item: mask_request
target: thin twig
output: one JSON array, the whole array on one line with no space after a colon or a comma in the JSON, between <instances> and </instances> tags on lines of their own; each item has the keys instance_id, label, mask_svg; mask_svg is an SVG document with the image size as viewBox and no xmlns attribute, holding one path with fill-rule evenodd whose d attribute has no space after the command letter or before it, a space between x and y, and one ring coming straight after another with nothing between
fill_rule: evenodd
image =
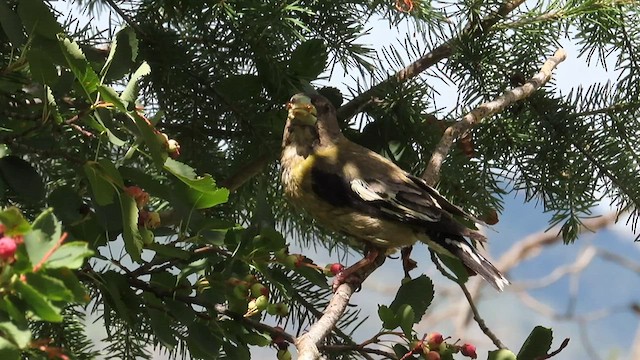
<instances>
[{"instance_id":1,"label":"thin twig","mask_svg":"<svg viewBox=\"0 0 640 360\"><path fill-rule=\"evenodd\" d=\"M561 47L544 64L539 72L524 84L506 92L501 96L489 102L484 103L465 115L462 119L451 126L445 131L432 156L422 176L429 184L433 185L437 183L439 179L441 165L456 140L466 134L471 128L479 123L483 119L501 111L513 103L529 96L551 79L552 72L560 63L566 59L566 53Z\"/></svg>"},{"instance_id":2,"label":"thin twig","mask_svg":"<svg viewBox=\"0 0 640 360\"><path fill-rule=\"evenodd\" d=\"M495 346L501 349L507 349L503 342L489 329L484 320L480 315L472 297L465 285L459 282L459 285L463 292L470 306L470 308L473 314L473 317L476 322L485 335L492 341Z\"/></svg>"}]
</instances>

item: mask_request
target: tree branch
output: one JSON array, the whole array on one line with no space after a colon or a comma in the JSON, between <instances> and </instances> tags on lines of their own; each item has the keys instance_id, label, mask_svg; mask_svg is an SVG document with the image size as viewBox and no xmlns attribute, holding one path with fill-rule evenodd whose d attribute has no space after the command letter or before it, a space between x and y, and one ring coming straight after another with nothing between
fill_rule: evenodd
<instances>
[{"instance_id":1,"label":"tree branch","mask_svg":"<svg viewBox=\"0 0 640 360\"><path fill-rule=\"evenodd\" d=\"M456 42L461 38L474 38L480 36L522 4L525 0L505 0L500 7L477 23L471 22L467 23L461 33L454 35L448 40L395 74L355 97L337 111L337 115L339 119L347 119L353 116L368 102L373 98L380 93L381 89L392 84L404 82L415 77L440 61L454 54Z\"/></svg>"},{"instance_id":2,"label":"tree branch","mask_svg":"<svg viewBox=\"0 0 640 360\"><path fill-rule=\"evenodd\" d=\"M523 99L531 95L544 84L550 80L553 70L560 63L566 59L566 52L560 47L555 54L546 61L539 72L524 84L506 92L501 96L494 100L482 104L467 114L458 122L446 129L429 162L422 176L429 184L433 185L438 183L441 166L445 158L455 141L476 125L483 119L501 111L513 103Z\"/></svg>"},{"instance_id":3,"label":"tree branch","mask_svg":"<svg viewBox=\"0 0 640 360\"><path fill-rule=\"evenodd\" d=\"M351 297L358 287L358 285L348 283L344 283L337 288L321 318L309 328L308 332L297 338L295 343L298 353L298 360L314 360L320 358L319 346L330 333L337 323L345 311ZM372 263L365 267L358 273L359 277L363 281L376 269L384 262L386 255L382 252Z\"/></svg>"}]
</instances>

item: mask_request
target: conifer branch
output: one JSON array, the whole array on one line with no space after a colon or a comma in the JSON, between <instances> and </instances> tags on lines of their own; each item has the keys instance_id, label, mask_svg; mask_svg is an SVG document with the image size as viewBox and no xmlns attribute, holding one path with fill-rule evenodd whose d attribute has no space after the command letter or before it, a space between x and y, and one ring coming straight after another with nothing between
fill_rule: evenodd
<instances>
[{"instance_id":1,"label":"conifer branch","mask_svg":"<svg viewBox=\"0 0 640 360\"><path fill-rule=\"evenodd\" d=\"M459 121L453 125L447 128L436 148L422 176L429 184L433 185L438 182L442 163L449 152L454 142L485 118L495 114L503 110L508 106L515 102L530 96L543 85L551 79L552 72L560 63L566 59L566 52L560 47L555 54L546 61L539 72L524 84L506 92L501 96L494 100L482 104L467 114Z\"/></svg>"}]
</instances>

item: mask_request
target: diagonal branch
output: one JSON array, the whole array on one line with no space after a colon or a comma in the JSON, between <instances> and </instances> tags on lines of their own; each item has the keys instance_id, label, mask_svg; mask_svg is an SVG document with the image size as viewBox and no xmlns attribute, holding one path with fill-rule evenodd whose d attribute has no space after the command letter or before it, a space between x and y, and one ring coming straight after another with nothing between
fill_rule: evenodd
<instances>
[{"instance_id":1,"label":"diagonal branch","mask_svg":"<svg viewBox=\"0 0 640 360\"><path fill-rule=\"evenodd\" d=\"M314 360L320 358L321 354L318 348L321 344L331 332L345 311L352 295L357 290L358 286L350 283L344 283L337 288L324 312L323 316L315 323L310 328L306 333L296 339L295 343L298 353L298 360ZM369 266L362 269L358 277L363 281L376 269L384 262L386 255L382 252Z\"/></svg>"},{"instance_id":2,"label":"diagonal branch","mask_svg":"<svg viewBox=\"0 0 640 360\"><path fill-rule=\"evenodd\" d=\"M552 71L560 63L566 59L566 52L560 47L555 54L546 61L539 72L524 84L506 92L501 96L489 102L483 103L467 114L459 121L445 130L445 132L433 153L425 171L422 176L429 184L433 185L438 183L441 166L444 160L451 148L454 142L482 120L503 110L508 106L515 102L530 96L543 85L551 79Z\"/></svg>"},{"instance_id":3,"label":"diagonal branch","mask_svg":"<svg viewBox=\"0 0 640 360\"><path fill-rule=\"evenodd\" d=\"M455 53L455 44L462 38L468 38L472 39L480 36L522 4L525 0L505 0L496 10L477 23L473 22L469 22L459 34L456 34L448 40L435 48L400 71L355 97L337 111L337 115L339 119L347 119L353 116L367 103L376 96L386 87L392 84L402 83L415 77L440 61L449 57Z\"/></svg>"}]
</instances>

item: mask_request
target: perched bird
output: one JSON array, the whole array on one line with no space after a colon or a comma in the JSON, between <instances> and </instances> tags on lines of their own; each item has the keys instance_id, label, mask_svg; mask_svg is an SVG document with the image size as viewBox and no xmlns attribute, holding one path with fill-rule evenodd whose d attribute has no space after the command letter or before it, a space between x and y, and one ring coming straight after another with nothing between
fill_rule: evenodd
<instances>
[{"instance_id":1,"label":"perched bird","mask_svg":"<svg viewBox=\"0 0 640 360\"><path fill-rule=\"evenodd\" d=\"M364 242L374 249L392 250L413 245L417 241L424 242L437 252L459 259L471 272L479 274L498 290L502 290L510 282L467 241L464 237L479 241L486 240L483 235L457 221L455 217L478 222L474 217L448 201L422 179L405 172L391 161L378 154L348 140L342 133L339 127L334 106L323 96L315 94L295 94L288 103L288 116L283 136L281 162L284 192L294 205L306 211L322 225Z\"/></svg>"}]
</instances>

